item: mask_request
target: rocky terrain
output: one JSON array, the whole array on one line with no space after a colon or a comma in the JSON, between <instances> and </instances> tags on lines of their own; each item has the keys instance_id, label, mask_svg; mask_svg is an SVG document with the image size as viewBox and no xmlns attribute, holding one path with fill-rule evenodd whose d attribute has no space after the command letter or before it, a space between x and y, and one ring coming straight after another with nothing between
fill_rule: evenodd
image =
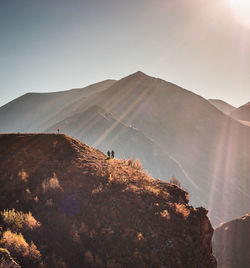
<instances>
[{"instance_id":1,"label":"rocky terrain","mask_svg":"<svg viewBox=\"0 0 250 268\"><path fill-rule=\"evenodd\" d=\"M213 229L207 216L207 210L201 207L195 208L189 205L187 193L176 185L157 180L144 173L139 160L133 161L129 159L108 159L106 155L101 152L65 135L47 134L1 134L0 139L0 198L1 224L0 241L2 267L4 261L16 261L15 267L156 267L216 268L216 261L212 253L211 240L213 233Z\"/></svg>"},{"instance_id":2,"label":"rocky terrain","mask_svg":"<svg viewBox=\"0 0 250 268\"><path fill-rule=\"evenodd\" d=\"M242 217L220 225L219 227L215 229L213 240L213 245L214 253L218 261L218 268L246 268L250 267L250 213Z\"/></svg>"}]
</instances>

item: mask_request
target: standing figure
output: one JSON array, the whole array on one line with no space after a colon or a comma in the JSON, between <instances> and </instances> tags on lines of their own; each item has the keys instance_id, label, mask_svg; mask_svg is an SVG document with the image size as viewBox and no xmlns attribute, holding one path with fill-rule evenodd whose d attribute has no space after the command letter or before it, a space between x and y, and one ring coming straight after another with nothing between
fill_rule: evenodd
<instances>
[{"instance_id":1,"label":"standing figure","mask_svg":"<svg viewBox=\"0 0 250 268\"><path fill-rule=\"evenodd\" d=\"M58 126L57 128L57 132L59 135L60 130L60 126Z\"/></svg>"},{"instance_id":2,"label":"standing figure","mask_svg":"<svg viewBox=\"0 0 250 268\"><path fill-rule=\"evenodd\" d=\"M108 158L109 160L110 158L110 151L107 152Z\"/></svg>"},{"instance_id":3,"label":"standing figure","mask_svg":"<svg viewBox=\"0 0 250 268\"><path fill-rule=\"evenodd\" d=\"M111 158L114 158L114 154L115 154L113 150L111 152Z\"/></svg>"}]
</instances>

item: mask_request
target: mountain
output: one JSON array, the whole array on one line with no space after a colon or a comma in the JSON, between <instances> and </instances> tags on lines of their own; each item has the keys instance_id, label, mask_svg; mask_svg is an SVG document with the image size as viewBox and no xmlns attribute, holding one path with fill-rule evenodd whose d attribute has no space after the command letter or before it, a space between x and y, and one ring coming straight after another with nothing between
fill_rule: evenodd
<instances>
[{"instance_id":1,"label":"mountain","mask_svg":"<svg viewBox=\"0 0 250 268\"><path fill-rule=\"evenodd\" d=\"M249 186L250 146L249 142L250 136L250 129L237 122L217 109L205 99L189 91L157 78L148 76L140 71L118 81L106 90L92 95L78 102L78 112L92 105L96 104L112 114L119 120L138 129L180 163L188 176L188 180L181 181L184 186L190 192L192 204L198 205L202 204L210 209L212 223L217 224L223 221L229 220L245 213L249 210Z\"/></svg>"},{"instance_id":2,"label":"mountain","mask_svg":"<svg viewBox=\"0 0 250 268\"><path fill-rule=\"evenodd\" d=\"M60 112L65 109L69 106L75 101L80 98L85 98L94 93L104 90L110 86L116 81L112 80L107 80L102 82L94 84L84 88L74 89L66 91L57 92L51 93L28 93L8 103L0 108L0 132L4 133L9 132L25 132L38 131L42 130L47 127L47 121L52 122L56 122L58 121L57 117ZM74 111L74 107L71 107L72 111Z\"/></svg>"},{"instance_id":3,"label":"mountain","mask_svg":"<svg viewBox=\"0 0 250 268\"><path fill-rule=\"evenodd\" d=\"M115 146L118 153L125 152L129 155L138 155L142 158L144 168L152 171L152 176L157 176L162 173L169 158L175 162L185 175L179 178L183 187L189 191L191 204L198 206L202 205L208 208L210 219L215 225L243 215L249 211L250 195L250 174L249 170L250 162L250 128L233 119L219 110L205 99L176 85L157 78L151 77L141 72L137 72L113 83L104 90L99 90L87 96L79 97L66 106L59 103L60 108L50 116L36 113L36 109L30 109L29 113L33 120L24 114L18 115L18 121L23 120L27 123L24 131L42 131L49 130L54 132L58 124L62 124L66 131L72 135L76 135L80 140L85 141L85 137L81 136L85 133L90 145L99 145L106 151L109 145ZM0 109L0 122L1 128L9 131L16 127L16 122L7 113L3 116L8 119L8 123L11 127L7 127ZM100 117L101 127L93 126L89 132L86 125L88 125L86 113L90 119ZM133 147L140 136L145 146L157 151L152 154L150 150L142 150L142 144L138 144L135 151ZM153 167L155 162L154 157L158 154L164 156L164 161L158 160L157 168ZM100 144L100 134L103 128L107 137L104 143ZM105 113L111 114L113 119L110 121L105 118ZM104 110L100 113L94 113L95 108ZM159 178L167 179L169 173L167 173ZM133 131L124 131L128 125ZM93 118L89 115L88 108L93 114ZM116 127L111 131L113 123ZM94 135L92 139L88 133ZM106 141L108 146L104 147ZM124 129L120 134L120 129Z\"/></svg>"},{"instance_id":4,"label":"mountain","mask_svg":"<svg viewBox=\"0 0 250 268\"><path fill-rule=\"evenodd\" d=\"M216 268L216 261L212 253L211 240L213 229L206 215L207 211L203 208L194 208L188 204L188 194L178 186L154 179L144 173L138 163L128 160L109 159L101 152L65 135L55 134L1 134L0 139L0 181L1 185L0 192L1 229L0 238L2 248L0 252L5 251L8 261L12 256L21 267L162 267L171 268L184 267Z\"/></svg>"},{"instance_id":5,"label":"mountain","mask_svg":"<svg viewBox=\"0 0 250 268\"><path fill-rule=\"evenodd\" d=\"M218 261L218 267L221 268L225 267L230 268L236 268L240 267L242 268L246 268L250 267L250 256L249 252L250 246L250 213L242 217L223 224L216 228L214 233L213 240L213 246L214 252Z\"/></svg>"},{"instance_id":6,"label":"mountain","mask_svg":"<svg viewBox=\"0 0 250 268\"><path fill-rule=\"evenodd\" d=\"M219 99L208 99L209 103L210 103L216 107L218 109L227 115L230 115L231 113L235 108L235 107L227 103L226 102Z\"/></svg>"},{"instance_id":7,"label":"mountain","mask_svg":"<svg viewBox=\"0 0 250 268\"><path fill-rule=\"evenodd\" d=\"M231 113L231 117L237 120L247 121L250 122L250 102L249 102L245 104L236 109L234 109Z\"/></svg>"},{"instance_id":8,"label":"mountain","mask_svg":"<svg viewBox=\"0 0 250 268\"><path fill-rule=\"evenodd\" d=\"M116 120L111 113L109 113L97 105L94 105L85 110L61 121L47 129L46 132L52 132L60 125L61 130L65 133L94 146L95 147L105 152L114 150L117 157L122 158L131 158L135 159L138 158L142 163L143 167L147 167L149 173L161 178L168 180L174 175L183 180L187 180L185 173L179 163L169 156L157 145L142 133L141 131Z\"/></svg>"}]
</instances>

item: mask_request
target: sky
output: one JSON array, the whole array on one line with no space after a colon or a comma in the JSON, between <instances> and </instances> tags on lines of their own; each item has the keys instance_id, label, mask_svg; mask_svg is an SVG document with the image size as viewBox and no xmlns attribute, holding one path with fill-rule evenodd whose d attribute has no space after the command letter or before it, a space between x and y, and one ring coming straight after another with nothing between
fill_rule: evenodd
<instances>
[{"instance_id":1,"label":"sky","mask_svg":"<svg viewBox=\"0 0 250 268\"><path fill-rule=\"evenodd\" d=\"M236 4L247 0L217 0L0 0L0 106L28 92L44 92L57 91L81 87L107 79L119 79L139 70L149 75L158 77L181 86L206 98L219 98L237 107L250 101L250 25L243 24ZM243 10L250 17L250 7Z\"/></svg>"}]
</instances>

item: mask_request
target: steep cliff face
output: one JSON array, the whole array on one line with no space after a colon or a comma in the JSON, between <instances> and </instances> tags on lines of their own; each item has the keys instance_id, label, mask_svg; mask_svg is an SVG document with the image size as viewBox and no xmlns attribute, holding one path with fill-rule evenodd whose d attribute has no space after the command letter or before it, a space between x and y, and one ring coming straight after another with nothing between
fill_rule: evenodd
<instances>
[{"instance_id":1,"label":"steep cliff face","mask_svg":"<svg viewBox=\"0 0 250 268\"><path fill-rule=\"evenodd\" d=\"M1 246L7 248L11 254L22 267L157 267L216 268L216 261L212 253L211 240L213 230L204 208L194 208L188 204L188 194L183 190L175 185L156 180L143 172L139 161L108 159L103 153L65 135L34 134L18 135L0 135L1 150L0 155L0 203L2 232L1 237ZM22 244L24 249L20 252L12 243L15 239Z\"/></svg>"},{"instance_id":2,"label":"steep cliff face","mask_svg":"<svg viewBox=\"0 0 250 268\"><path fill-rule=\"evenodd\" d=\"M233 220L229 222L223 224L216 228L214 233L213 242L214 253L218 261L218 268L250 268L250 213L241 218Z\"/></svg>"}]
</instances>

